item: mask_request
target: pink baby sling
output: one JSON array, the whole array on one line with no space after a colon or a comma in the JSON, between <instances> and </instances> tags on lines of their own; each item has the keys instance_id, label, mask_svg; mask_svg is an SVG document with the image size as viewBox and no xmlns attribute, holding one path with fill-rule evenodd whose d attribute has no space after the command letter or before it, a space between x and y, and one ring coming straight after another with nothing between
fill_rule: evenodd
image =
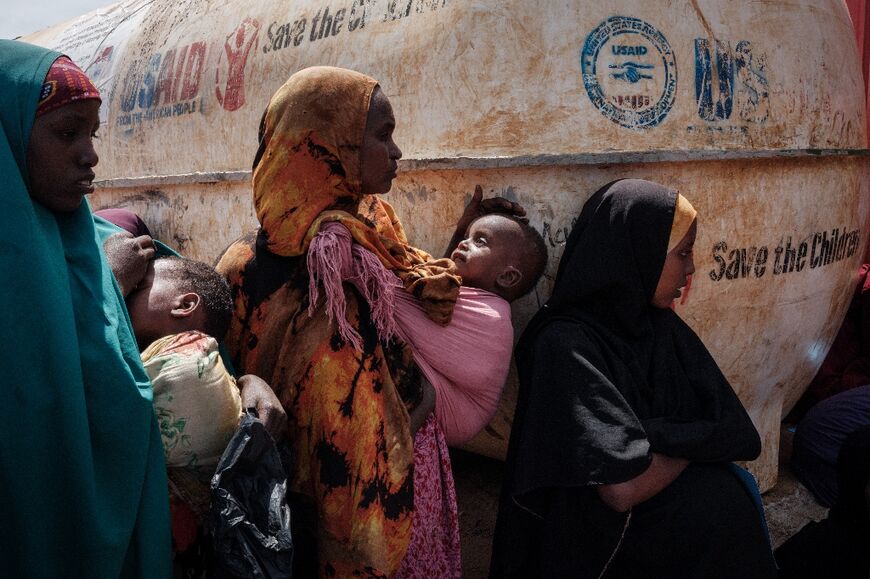
<instances>
[{"instance_id":1,"label":"pink baby sling","mask_svg":"<svg viewBox=\"0 0 870 579\"><path fill-rule=\"evenodd\" d=\"M346 319L343 281L353 284L371 306L373 320L382 340L398 337L411 346L415 362L436 391L436 419L449 445L465 443L483 429L495 413L510 366L513 338L510 307L506 300L485 290L463 286L456 302L451 323L447 326L440 326L428 318L418 300L403 290L399 278L386 268L374 254L354 243L350 232L338 222L327 222L312 241L308 253L310 309L317 307L319 287L323 287L330 319L335 320L341 337L361 349L361 338Z\"/></svg>"}]
</instances>

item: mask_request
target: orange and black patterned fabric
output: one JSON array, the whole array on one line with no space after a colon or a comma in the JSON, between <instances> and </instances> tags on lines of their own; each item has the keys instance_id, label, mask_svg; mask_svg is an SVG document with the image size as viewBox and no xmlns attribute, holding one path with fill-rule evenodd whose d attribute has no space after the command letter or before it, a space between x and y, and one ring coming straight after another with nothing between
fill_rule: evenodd
<instances>
[{"instance_id":1,"label":"orange and black patterned fabric","mask_svg":"<svg viewBox=\"0 0 870 579\"><path fill-rule=\"evenodd\" d=\"M322 220L340 220L354 236L402 278L406 289L425 299L433 318L448 322L459 284L450 260L432 260L427 254L408 246L400 224L391 207L376 197L360 195L360 154L370 98L377 82L356 72L320 66L294 74L270 101L253 177L254 201L261 228L231 245L219 261L218 270L228 278L234 297L234 318L226 341L238 369L264 377L274 388L290 418L289 441L295 462L290 487L304 503L293 515L298 577L315 573L304 560L316 550L316 573L323 577L378 577L394 575L408 549L413 511L413 448L408 413L420 399L419 375L406 345L381 342L372 324L369 304L346 285L347 319L363 338L361 351L342 339L322 303L309 315L309 280L305 253Z\"/></svg>"}]
</instances>

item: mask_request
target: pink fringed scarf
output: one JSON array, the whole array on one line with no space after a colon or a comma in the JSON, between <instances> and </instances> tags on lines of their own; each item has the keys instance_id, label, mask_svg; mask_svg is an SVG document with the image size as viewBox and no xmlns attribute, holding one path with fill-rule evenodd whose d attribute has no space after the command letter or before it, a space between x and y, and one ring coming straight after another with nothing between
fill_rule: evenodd
<instances>
[{"instance_id":1,"label":"pink fringed scarf","mask_svg":"<svg viewBox=\"0 0 870 579\"><path fill-rule=\"evenodd\" d=\"M307 256L307 265L310 276L309 283L310 302L309 315L315 314L319 295L319 286L323 286L329 318L336 321L340 336L357 349L362 351L362 338L346 318L346 303L342 283L346 281L354 285L371 307L372 318L380 339L389 340L398 335L395 320L395 293L402 285L398 277L385 267L375 255L354 243L350 231L339 222L326 222L311 242Z\"/></svg>"}]
</instances>

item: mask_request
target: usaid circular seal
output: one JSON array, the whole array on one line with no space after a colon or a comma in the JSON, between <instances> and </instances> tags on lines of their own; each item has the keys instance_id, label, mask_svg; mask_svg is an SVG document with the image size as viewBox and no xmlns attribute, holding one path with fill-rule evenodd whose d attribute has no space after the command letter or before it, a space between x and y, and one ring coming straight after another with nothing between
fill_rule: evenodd
<instances>
[{"instance_id":1,"label":"usaid circular seal","mask_svg":"<svg viewBox=\"0 0 870 579\"><path fill-rule=\"evenodd\" d=\"M587 36L580 56L583 81L590 99L605 117L626 128L643 128L657 125L665 118L674 103L677 82L675 59L670 46L663 34L650 24L634 17L613 16L604 21Z\"/></svg>"}]
</instances>

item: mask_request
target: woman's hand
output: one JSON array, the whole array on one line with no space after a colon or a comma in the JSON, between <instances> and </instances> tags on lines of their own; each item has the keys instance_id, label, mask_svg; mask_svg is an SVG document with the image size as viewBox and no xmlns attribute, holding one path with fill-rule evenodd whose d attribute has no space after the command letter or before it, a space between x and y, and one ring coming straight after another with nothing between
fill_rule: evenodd
<instances>
[{"instance_id":1,"label":"woman's hand","mask_svg":"<svg viewBox=\"0 0 870 579\"><path fill-rule=\"evenodd\" d=\"M255 375L247 374L237 379L243 408L252 408L256 410L259 418L262 422L273 439L277 441L281 440L287 429L287 416L280 402L268 383Z\"/></svg>"},{"instance_id":2,"label":"woman's hand","mask_svg":"<svg viewBox=\"0 0 870 579\"><path fill-rule=\"evenodd\" d=\"M653 452L651 462L647 470L630 480L621 483L601 485L596 487L599 497L608 507L618 512L626 512L634 506L651 498L663 490L675 480L689 464L689 460L682 458L676 458Z\"/></svg>"},{"instance_id":3,"label":"woman's hand","mask_svg":"<svg viewBox=\"0 0 870 579\"><path fill-rule=\"evenodd\" d=\"M483 199L483 191L481 186L477 185L471 200L457 223L455 231L449 243L445 257L449 257L453 250L464 238L468 228L474 220L484 215L495 213L503 213L524 219L526 212L522 205L502 197Z\"/></svg>"},{"instance_id":4,"label":"woman's hand","mask_svg":"<svg viewBox=\"0 0 870 579\"><path fill-rule=\"evenodd\" d=\"M124 297L126 297L132 292L145 276L150 262L155 258L155 246L152 238L146 235L135 237L129 232L120 232L107 238L104 242L103 247L109 265L116 279Z\"/></svg>"}]
</instances>

